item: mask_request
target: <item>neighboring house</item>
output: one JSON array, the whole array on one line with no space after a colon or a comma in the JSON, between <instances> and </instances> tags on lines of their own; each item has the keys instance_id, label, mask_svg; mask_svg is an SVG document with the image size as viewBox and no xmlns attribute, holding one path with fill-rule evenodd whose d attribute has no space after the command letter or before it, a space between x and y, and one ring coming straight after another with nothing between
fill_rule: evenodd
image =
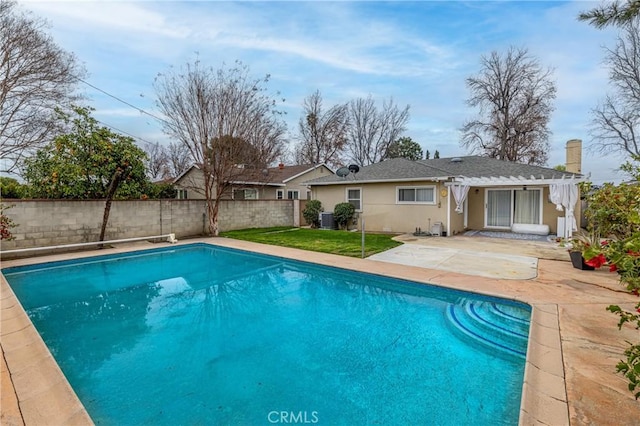
<instances>
[{"instance_id":1,"label":"neighboring house","mask_svg":"<svg viewBox=\"0 0 640 426\"><path fill-rule=\"evenodd\" d=\"M581 174L581 140L572 140L567 143L567 172L553 169L498 160L485 157L470 156L413 161L401 158L388 160L360 168L359 172L342 177L333 175L306 182L312 189L312 198L321 201L325 211L332 211L335 205L342 202L353 203L359 216L360 227L364 216L365 230L372 231L407 233L417 229L438 234L452 235L468 230L502 230L529 233L565 235L565 227L570 233L574 209L579 209L579 203L569 206L569 200L579 199L577 183L584 180ZM579 211L574 215L579 218Z\"/></svg>"},{"instance_id":2,"label":"neighboring house","mask_svg":"<svg viewBox=\"0 0 640 426\"><path fill-rule=\"evenodd\" d=\"M308 180L333 175L333 171L323 164L289 165L280 164L276 167L268 168L257 172L249 169L238 174L231 183L231 188L222 198L227 199L244 200L251 199L300 199L305 200L310 198L310 190L304 182ZM203 171L195 164L173 182L177 192L177 198L186 199L204 199L204 186Z\"/></svg>"}]
</instances>

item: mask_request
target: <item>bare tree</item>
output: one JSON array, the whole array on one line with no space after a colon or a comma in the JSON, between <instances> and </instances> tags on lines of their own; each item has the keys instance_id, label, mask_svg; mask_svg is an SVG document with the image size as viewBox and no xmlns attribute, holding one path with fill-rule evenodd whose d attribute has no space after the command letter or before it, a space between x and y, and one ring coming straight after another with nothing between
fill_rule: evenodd
<instances>
[{"instance_id":1,"label":"bare tree","mask_svg":"<svg viewBox=\"0 0 640 426\"><path fill-rule=\"evenodd\" d=\"M391 143L395 141L404 131L409 117L409 105L401 110L395 105L392 99L383 102L382 110L378 110L372 97L365 98L359 98L349 103L349 110L350 124L348 134L348 149L350 153L351 160L361 165L367 165L379 162L383 159Z\"/></svg>"},{"instance_id":2,"label":"bare tree","mask_svg":"<svg viewBox=\"0 0 640 426\"><path fill-rule=\"evenodd\" d=\"M265 93L264 85L269 81L269 75L263 79L251 79L247 67L237 61L234 68L224 67L216 71L211 68L204 68L197 62L185 66L181 72L172 71L158 76L155 81L158 106L164 115L163 128L167 134L187 147L191 156L202 170L210 233L216 237L219 232L218 214L220 198L230 187L234 180L252 170L258 173L277 159L284 146L285 125L279 118L274 99Z\"/></svg>"},{"instance_id":3,"label":"bare tree","mask_svg":"<svg viewBox=\"0 0 640 426\"><path fill-rule=\"evenodd\" d=\"M597 7L586 12L580 13L578 19L582 21L586 21L598 28L603 28L610 25L623 26L630 22L635 18L640 16L640 0L628 0L624 1L617 0L604 3Z\"/></svg>"},{"instance_id":4,"label":"bare tree","mask_svg":"<svg viewBox=\"0 0 640 426\"><path fill-rule=\"evenodd\" d=\"M341 156L346 142L346 133L349 125L347 105L343 104L333 106L328 111L323 111L322 104L322 96L318 90L304 99L303 114L299 121L299 141L295 148L295 161L301 164L307 163L335 165L341 164L342 160Z\"/></svg>"},{"instance_id":5,"label":"bare tree","mask_svg":"<svg viewBox=\"0 0 640 426\"><path fill-rule=\"evenodd\" d=\"M610 82L614 89L613 95L607 95L604 101L592 111L593 117L591 130L592 142L591 148L603 153L620 152L632 155L640 155L640 17L636 17L624 26L622 35L617 38L616 46L612 49L606 49L606 59L610 72Z\"/></svg>"},{"instance_id":6,"label":"bare tree","mask_svg":"<svg viewBox=\"0 0 640 426\"><path fill-rule=\"evenodd\" d=\"M50 140L50 136L57 130L54 108L65 108L78 99L74 92L78 79L84 75L84 70L77 62L75 56L59 48L50 36L44 32L46 22L26 12L20 12L15 1L0 0L0 102L0 171L14 174L19 166L21 159L30 155Z\"/></svg>"},{"instance_id":7,"label":"bare tree","mask_svg":"<svg viewBox=\"0 0 640 426\"><path fill-rule=\"evenodd\" d=\"M145 167L148 177L153 180L163 179L168 177L168 160L166 148L157 142L155 143L145 143L144 150L147 155L147 159L145 161Z\"/></svg>"},{"instance_id":8,"label":"bare tree","mask_svg":"<svg viewBox=\"0 0 640 426\"><path fill-rule=\"evenodd\" d=\"M526 49L518 49L511 47L504 56L494 51L488 57L482 56L481 61L482 69L478 75L465 80L471 92L471 96L467 101L468 105L479 108L479 115L476 119L466 122L462 128L463 134L461 145L473 152L478 152L490 157L509 161L540 165L546 164L548 157L550 132L548 125L553 107L552 102L556 96L556 87L551 78L552 70L542 68L537 60L531 57Z\"/></svg>"},{"instance_id":9,"label":"bare tree","mask_svg":"<svg viewBox=\"0 0 640 426\"><path fill-rule=\"evenodd\" d=\"M193 163L188 147L183 143L170 142L166 150L167 158L167 164L168 176L176 178L181 175L189 169Z\"/></svg>"},{"instance_id":10,"label":"bare tree","mask_svg":"<svg viewBox=\"0 0 640 426\"><path fill-rule=\"evenodd\" d=\"M181 143L171 142L166 146L156 143L146 143L144 149L147 154L148 158L145 162L145 166L149 177L154 180L161 179L175 178L188 170L193 164L189 149L185 144Z\"/></svg>"}]
</instances>

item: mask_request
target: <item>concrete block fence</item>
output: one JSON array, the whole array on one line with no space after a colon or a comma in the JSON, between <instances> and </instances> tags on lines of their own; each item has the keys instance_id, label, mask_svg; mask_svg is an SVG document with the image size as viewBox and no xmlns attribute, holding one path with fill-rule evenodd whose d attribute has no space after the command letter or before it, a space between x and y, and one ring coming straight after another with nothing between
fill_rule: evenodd
<instances>
[{"instance_id":1,"label":"concrete block fence","mask_svg":"<svg viewBox=\"0 0 640 426\"><path fill-rule=\"evenodd\" d=\"M15 240L1 242L1 251L16 249L91 242L98 241L104 212L105 200L3 200L3 205L12 207L4 211L18 226L12 229ZM105 239L112 240L160 235L174 233L178 239L188 237L206 235L208 231L208 220L206 216L206 200L171 200L148 200L114 201L111 208ZM294 226L294 200L223 200L219 212L219 222L221 231L249 228L279 226Z\"/></svg>"}]
</instances>

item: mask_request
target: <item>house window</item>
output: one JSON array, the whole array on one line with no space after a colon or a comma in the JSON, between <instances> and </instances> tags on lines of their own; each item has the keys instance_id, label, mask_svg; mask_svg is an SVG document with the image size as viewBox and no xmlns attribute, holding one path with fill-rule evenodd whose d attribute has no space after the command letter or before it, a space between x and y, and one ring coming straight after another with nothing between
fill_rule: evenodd
<instances>
[{"instance_id":1,"label":"house window","mask_svg":"<svg viewBox=\"0 0 640 426\"><path fill-rule=\"evenodd\" d=\"M187 199L188 197L187 190L185 189L177 189L176 198L179 199Z\"/></svg>"},{"instance_id":2,"label":"house window","mask_svg":"<svg viewBox=\"0 0 640 426\"><path fill-rule=\"evenodd\" d=\"M299 191L297 190L288 190L287 193L287 199L299 199Z\"/></svg>"},{"instance_id":3,"label":"house window","mask_svg":"<svg viewBox=\"0 0 640 426\"><path fill-rule=\"evenodd\" d=\"M276 189L276 196L278 200L280 200L284 198L284 191L282 189L278 189L277 191Z\"/></svg>"},{"instance_id":4,"label":"house window","mask_svg":"<svg viewBox=\"0 0 640 426\"><path fill-rule=\"evenodd\" d=\"M346 201L354 206L356 211L361 211L361 189L359 188L347 188L346 193Z\"/></svg>"},{"instance_id":5,"label":"house window","mask_svg":"<svg viewBox=\"0 0 640 426\"><path fill-rule=\"evenodd\" d=\"M257 189L249 188L248 189L244 189L234 190L233 193L233 199L238 200L243 200L258 199L258 194Z\"/></svg>"},{"instance_id":6,"label":"house window","mask_svg":"<svg viewBox=\"0 0 640 426\"><path fill-rule=\"evenodd\" d=\"M421 186L417 187L397 187L397 204L435 204L435 186Z\"/></svg>"},{"instance_id":7,"label":"house window","mask_svg":"<svg viewBox=\"0 0 640 426\"><path fill-rule=\"evenodd\" d=\"M312 192L309 190L307 190L306 193L306 198L307 200L311 200L312 198Z\"/></svg>"}]
</instances>

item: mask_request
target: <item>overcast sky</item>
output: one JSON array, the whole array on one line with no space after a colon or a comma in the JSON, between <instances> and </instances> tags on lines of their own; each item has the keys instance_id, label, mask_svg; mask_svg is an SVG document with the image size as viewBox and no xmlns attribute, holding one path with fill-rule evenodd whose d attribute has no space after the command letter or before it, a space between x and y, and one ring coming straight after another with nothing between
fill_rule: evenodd
<instances>
[{"instance_id":1,"label":"overcast sky","mask_svg":"<svg viewBox=\"0 0 640 426\"><path fill-rule=\"evenodd\" d=\"M603 46L613 46L616 29L598 30L576 19L577 14L599 3L580 1L520 1L324 2L230 2L208 1L175 2L153 1L20 1L21 6L48 20L52 36L61 47L74 53L88 70L87 83L157 116L153 78L170 67L180 67L198 57L203 64L217 69L238 59L248 66L253 77L272 76L267 88L286 100L280 107L285 112L291 140L295 139L303 98L320 89L325 107L370 95L380 104L391 97L401 107L410 105L410 118L406 134L432 153L437 149L443 158L468 154L460 145L460 127L477 112L464 103L469 94L464 80L480 71L480 56L494 51L505 52L510 46L525 47L546 67L552 68L558 91L550 127L552 131L549 167L565 163L565 141L575 138L584 140L583 173L591 173L592 182L619 181L625 177L615 172L623 158L618 154L601 155L588 152L590 111L606 95L608 73L603 63ZM141 141L168 143L156 120L86 84L81 84L96 119Z\"/></svg>"}]
</instances>

